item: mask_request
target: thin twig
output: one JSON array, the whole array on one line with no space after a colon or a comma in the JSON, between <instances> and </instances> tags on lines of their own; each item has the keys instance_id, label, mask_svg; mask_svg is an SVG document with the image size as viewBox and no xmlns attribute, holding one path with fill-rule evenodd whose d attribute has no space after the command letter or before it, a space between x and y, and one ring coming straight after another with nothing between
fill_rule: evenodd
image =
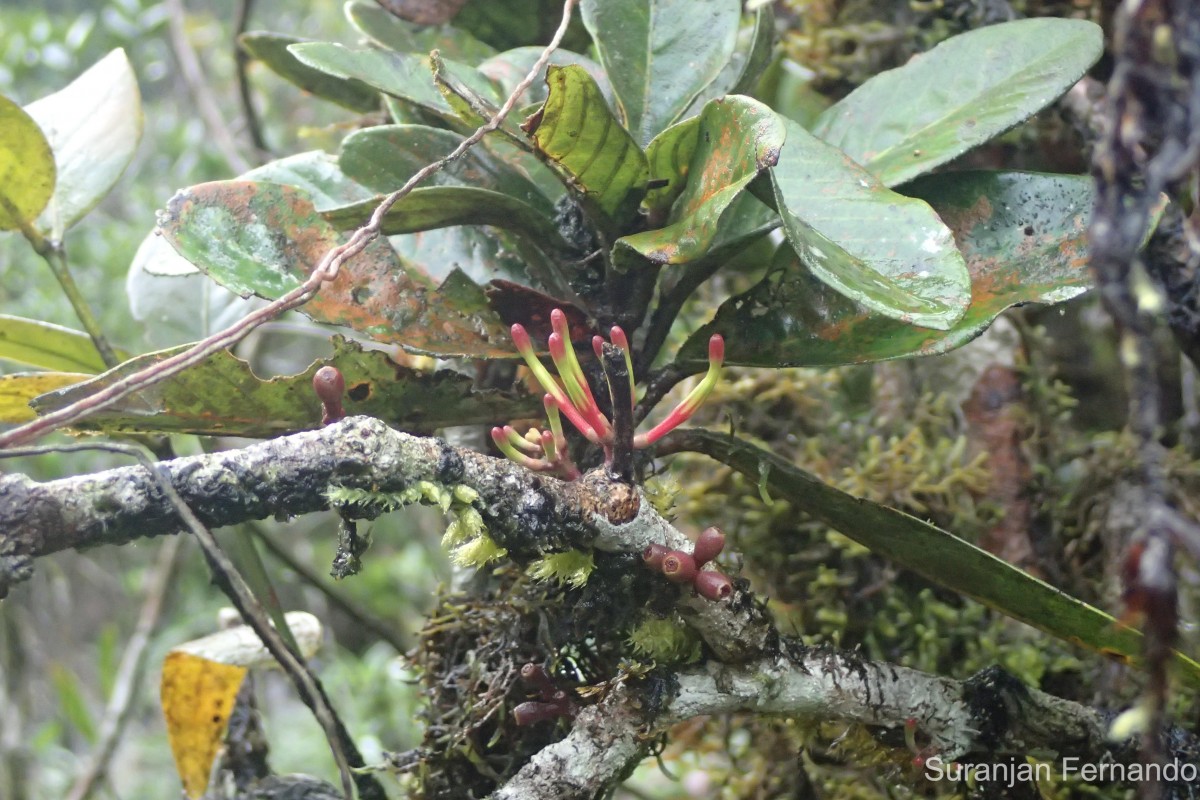
<instances>
[{"instance_id":1,"label":"thin twig","mask_svg":"<svg viewBox=\"0 0 1200 800\"><path fill-rule=\"evenodd\" d=\"M233 171L239 174L249 171L250 165L242 155L223 117L196 53L188 38L186 30L186 11L181 0L165 0L168 18L168 31L172 49L180 66L181 75L215 145Z\"/></svg>"},{"instance_id":2,"label":"thin twig","mask_svg":"<svg viewBox=\"0 0 1200 800\"><path fill-rule=\"evenodd\" d=\"M0 207L13 220L34 251L46 261L59 283L85 331L91 339L106 366L111 368L120 362L94 316L86 299L80 291L71 274L62 242L46 238L37 228L18 211L6 193L0 188Z\"/></svg>"},{"instance_id":3,"label":"thin twig","mask_svg":"<svg viewBox=\"0 0 1200 800\"><path fill-rule=\"evenodd\" d=\"M240 43L240 36L246 31L253 5L254 0L239 0L236 15L233 36L234 54L240 102L242 107L245 126L253 145L260 155L270 156L270 152L265 141L253 100L247 72L247 68L251 60L250 55Z\"/></svg>"},{"instance_id":4,"label":"thin twig","mask_svg":"<svg viewBox=\"0 0 1200 800\"><path fill-rule=\"evenodd\" d=\"M260 325L284 312L304 304L318 292L323 283L335 280L343 263L362 252L380 233L383 220L390 209L424 180L461 156L489 133L497 130L524 92L534 81L560 43L566 32L576 0L566 0L561 23L554 36L526 76L513 90L495 115L445 156L420 169L400 188L383 199L366 224L355 231L347 241L327 251L308 278L302 284L271 303L250 313L227 328L214 334L187 350L119 380L86 398L0 435L0 449L21 444L112 406L128 395L159 382L203 361L211 355L238 342Z\"/></svg>"},{"instance_id":5,"label":"thin twig","mask_svg":"<svg viewBox=\"0 0 1200 800\"><path fill-rule=\"evenodd\" d=\"M330 586L316 571L301 561L275 538L269 534L260 526L253 523L247 523L247 528L266 548L269 552L289 569L322 593L332 603L380 639L387 642L399 653L407 652L408 645L394 628L361 605Z\"/></svg>"},{"instance_id":6,"label":"thin twig","mask_svg":"<svg viewBox=\"0 0 1200 800\"><path fill-rule=\"evenodd\" d=\"M340 774L345 800L352 800L354 785L358 787L361 797L382 800L387 796L372 775L351 769L364 766L362 758L320 684L298 655L291 650L269 620L266 612L211 533L199 520L174 487L170 474L163 466L152 461L138 448L114 443L98 442L72 445L14 449L0 453L1 457L87 450L98 450L122 454L136 459L145 469L186 527L196 538L223 588L227 588L230 600L292 681L305 704L310 708L325 733Z\"/></svg>"},{"instance_id":7,"label":"thin twig","mask_svg":"<svg viewBox=\"0 0 1200 800\"><path fill-rule=\"evenodd\" d=\"M99 741L85 770L79 775L67 796L67 800L87 800L107 773L118 743L131 716L132 702L137 693L144 671L150 638L158 623L165 598L171 585L183 539L182 537L172 537L163 543L150 575L149 585L134 631L128 642L117 670L116 679L100 728Z\"/></svg>"}]
</instances>

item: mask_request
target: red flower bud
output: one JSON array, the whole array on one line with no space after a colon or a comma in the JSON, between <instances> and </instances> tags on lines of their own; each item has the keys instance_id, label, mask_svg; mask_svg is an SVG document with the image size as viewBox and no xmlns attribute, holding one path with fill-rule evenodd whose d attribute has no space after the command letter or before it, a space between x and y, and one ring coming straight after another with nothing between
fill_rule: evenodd
<instances>
[{"instance_id":1,"label":"red flower bud","mask_svg":"<svg viewBox=\"0 0 1200 800\"><path fill-rule=\"evenodd\" d=\"M312 379L313 389L322 404L322 417L321 424L326 425L342 418L346 415L342 405L342 398L345 388L345 383L342 373L334 366L324 366L317 370Z\"/></svg>"},{"instance_id":2,"label":"red flower bud","mask_svg":"<svg viewBox=\"0 0 1200 800\"><path fill-rule=\"evenodd\" d=\"M718 527L707 527L697 538L693 551L693 556L697 566L702 566L712 560L723 551L725 543L725 535Z\"/></svg>"},{"instance_id":3,"label":"red flower bud","mask_svg":"<svg viewBox=\"0 0 1200 800\"><path fill-rule=\"evenodd\" d=\"M643 558L646 565L650 568L657 571L662 571L664 557L670 552L664 545L655 543L648 546L643 552Z\"/></svg>"},{"instance_id":4,"label":"red flower bud","mask_svg":"<svg viewBox=\"0 0 1200 800\"><path fill-rule=\"evenodd\" d=\"M721 572L713 570L706 570L698 572L693 581L695 589L701 596L713 601L720 601L731 595L733 590L733 585L729 578Z\"/></svg>"},{"instance_id":5,"label":"red flower bud","mask_svg":"<svg viewBox=\"0 0 1200 800\"><path fill-rule=\"evenodd\" d=\"M662 563L662 572L670 581L678 583L690 583L696 576L697 570L695 562L691 555L680 551L670 551L664 557Z\"/></svg>"}]
</instances>

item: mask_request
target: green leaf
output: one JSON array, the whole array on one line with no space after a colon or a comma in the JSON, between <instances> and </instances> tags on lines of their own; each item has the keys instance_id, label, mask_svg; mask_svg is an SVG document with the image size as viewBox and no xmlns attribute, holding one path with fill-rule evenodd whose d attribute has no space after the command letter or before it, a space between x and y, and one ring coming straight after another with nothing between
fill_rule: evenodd
<instances>
[{"instance_id":1,"label":"green leaf","mask_svg":"<svg viewBox=\"0 0 1200 800\"><path fill-rule=\"evenodd\" d=\"M243 181L205 183L179 192L170 202L158 225L164 237L186 258L223 286L241 295L275 299L297 287L327 251L343 242L338 233L318 215L307 195L291 186ZM383 342L398 344L412 352L442 356L511 357L514 351L500 319L489 309L481 288L474 285L474 294L460 280L447 290L435 287L425 277L407 270L386 241L376 239L361 253L344 264L338 276L302 307L302 312L317 321L347 326Z\"/></svg>"},{"instance_id":2,"label":"green leaf","mask_svg":"<svg viewBox=\"0 0 1200 800\"><path fill-rule=\"evenodd\" d=\"M655 264L679 264L695 261L707 252L717 234L721 216L742 191L759 173L777 163L784 145L785 129L782 119L764 105L747 97L732 96L708 103L700 115L695 146L683 191L672 207L667 227L628 236L618 240L618 247L631 249Z\"/></svg>"},{"instance_id":3,"label":"green leaf","mask_svg":"<svg viewBox=\"0 0 1200 800\"><path fill-rule=\"evenodd\" d=\"M578 66L551 67L547 71L548 96L543 108L526 122L526 129L539 150L562 169L597 207L610 219L622 223L633 214L645 192L648 172L645 155L613 115L596 83L584 69Z\"/></svg>"},{"instance_id":4,"label":"green leaf","mask_svg":"<svg viewBox=\"0 0 1200 800\"><path fill-rule=\"evenodd\" d=\"M30 406L30 402L39 395L88 380L92 375L86 374L51 372L38 372L34 373L18 373L0 376L0 424L20 424L34 419L36 415Z\"/></svg>"},{"instance_id":5,"label":"green leaf","mask_svg":"<svg viewBox=\"0 0 1200 800\"><path fill-rule=\"evenodd\" d=\"M354 111L364 113L379 110L380 98L377 91L365 82L351 78L333 75L304 63L289 50L290 46L308 41L300 38L270 32L248 32L238 36L238 43L250 56L261 62L278 75L306 92Z\"/></svg>"},{"instance_id":6,"label":"green leaf","mask_svg":"<svg viewBox=\"0 0 1200 800\"><path fill-rule=\"evenodd\" d=\"M582 0L581 7L583 20L594 40L601 61L614 88L625 123L639 144L645 145L682 115L695 98L718 76L734 54L741 14L738 0Z\"/></svg>"},{"instance_id":7,"label":"green leaf","mask_svg":"<svg viewBox=\"0 0 1200 800\"><path fill-rule=\"evenodd\" d=\"M694 116L669 127L654 138L646 148L649 181L655 188L650 189L643 200L642 206L652 220L658 217L665 219L675 201L683 192L687 184L687 176L697 145L700 128L700 116Z\"/></svg>"},{"instance_id":8,"label":"green leaf","mask_svg":"<svg viewBox=\"0 0 1200 800\"><path fill-rule=\"evenodd\" d=\"M382 47L403 53L410 52L427 54L434 49L439 49L443 56L465 63L472 63L484 60L494 55L495 49L466 32L446 24L420 26L400 18L381 7L378 3L365 0L352 0L345 5L346 16L353 25L372 42Z\"/></svg>"},{"instance_id":9,"label":"green leaf","mask_svg":"<svg viewBox=\"0 0 1200 800\"><path fill-rule=\"evenodd\" d=\"M506 97L510 95L529 72L542 54L543 48L530 46L515 48L493 56L479 65L478 71L493 81L498 87L501 94ZM586 70L596 83L609 104L615 104L615 96L604 69L597 63L583 55L562 49L552 52L548 65L560 66L577 65ZM515 108L544 103L548 94L545 79L545 68L518 99Z\"/></svg>"},{"instance_id":10,"label":"green leaf","mask_svg":"<svg viewBox=\"0 0 1200 800\"><path fill-rule=\"evenodd\" d=\"M787 140L777 165L771 172L777 206L790 244L816 277L830 287L873 310L906 323L946 330L963 315L970 301L970 283L963 257L956 249L950 232L926 203L891 192L841 152L815 138L795 122L786 119Z\"/></svg>"},{"instance_id":11,"label":"green leaf","mask_svg":"<svg viewBox=\"0 0 1200 800\"><path fill-rule=\"evenodd\" d=\"M85 333L46 322L7 315L0 315L0 358L43 369L77 373L97 373L105 370L106 366L96 349L90 337Z\"/></svg>"},{"instance_id":12,"label":"green leaf","mask_svg":"<svg viewBox=\"0 0 1200 800\"><path fill-rule=\"evenodd\" d=\"M824 522L879 555L934 582L1058 638L1141 667L1143 643L1141 634L1100 610L1074 598L952 534L902 512L839 491L774 454L730 436L702 430L690 430L680 438L685 449L700 452L730 466L766 488L772 497L787 499L797 509ZM1187 684L1200 687L1200 665L1177 651L1175 659Z\"/></svg>"},{"instance_id":13,"label":"green leaf","mask_svg":"<svg viewBox=\"0 0 1200 800\"><path fill-rule=\"evenodd\" d=\"M373 192L343 173L337 157L320 150L314 150L271 161L247 172L241 176L242 180L283 184L303 190L309 197L318 211L324 211L373 198Z\"/></svg>"},{"instance_id":14,"label":"green leaf","mask_svg":"<svg viewBox=\"0 0 1200 800\"><path fill-rule=\"evenodd\" d=\"M759 6L755 12L743 16L741 25L738 31L735 50L725 65L711 83L695 97L684 116L696 113L708 102L731 94L742 94L759 96L755 91L759 81L772 59L775 39L775 20L772 3Z\"/></svg>"},{"instance_id":15,"label":"green leaf","mask_svg":"<svg viewBox=\"0 0 1200 800\"><path fill-rule=\"evenodd\" d=\"M951 229L971 276L972 302L965 315L946 332L916 328L869 311L823 285L789 252L781 252L781 259L756 288L721 305L713 322L698 331L681 350L680 359L700 369L706 364L707 338L716 331L726 332L726 358L729 363L758 366L830 366L945 353L967 343L983 332L1004 309L1017 304L1062 302L1089 289L1086 231L1094 196L1093 182L1087 177L1031 173L1027 172L951 172L920 179L906 186L905 191L928 201Z\"/></svg>"},{"instance_id":16,"label":"green leaf","mask_svg":"<svg viewBox=\"0 0 1200 800\"><path fill-rule=\"evenodd\" d=\"M468 187L443 186L415 189L391 208L383 219L382 230L385 235L404 234L459 225L489 225L517 231L551 249L566 247L548 216L509 195L491 190ZM338 230L352 230L365 224L383 198L376 197L363 202L328 210L321 215Z\"/></svg>"},{"instance_id":17,"label":"green leaf","mask_svg":"<svg viewBox=\"0 0 1200 800\"><path fill-rule=\"evenodd\" d=\"M1048 105L1072 86L1103 53L1103 37L1100 27L1088 21L1040 17L988 26L949 39L901 67L878 74L820 116L813 133L846 153L889 186L899 185L1000 134Z\"/></svg>"},{"instance_id":18,"label":"green leaf","mask_svg":"<svg viewBox=\"0 0 1200 800\"><path fill-rule=\"evenodd\" d=\"M263 379L255 376L248 363L223 350L192 368L142 390L80 423L80 428L111 433L187 433L224 436L269 437L320 427L321 405L310 384L315 371L326 364L337 367L342 373L347 387L343 405L348 415L369 415L406 430L427 433L448 425L489 423L536 412L541 404L538 398L474 390L472 377L447 370L432 372L414 370L395 363L386 352L363 349L361 345L335 335L333 356L318 360L300 374ZM39 396L35 404L38 414L51 413L184 349L180 347L136 357L76 387Z\"/></svg>"},{"instance_id":19,"label":"green leaf","mask_svg":"<svg viewBox=\"0 0 1200 800\"><path fill-rule=\"evenodd\" d=\"M338 162L343 173L351 179L376 192L385 194L397 190L419 170L450 152L462 142L463 137L451 131L416 125L390 125L373 127L353 133L343 141ZM502 194L539 212L549 219L554 213L553 203L526 177L486 149L475 147L454 162L430 176L421 186L472 187Z\"/></svg>"},{"instance_id":20,"label":"green leaf","mask_svg":"<svg viewBox=\"0 0 1200 800\"><path fill-rule=\"evenodd\" d=\"M347 79L357 79L389 95L449 121L458 122L458 116L435 86L428 57L414 54L403 54L375 49L352 49L340 44L324 42L310 42L290 45L287 49L302 63L328 74ZM495 89L488 80L471 68L451 61L445 61L447 72L489 101L498 105L501 101Z\"/></svg>"},{"instance_id":21,"label":"green leaf","mask_svg":"<svg viewBox=\"0 0 1200 800\"><path fill-rule=\"evenodd\" d=\"M481 40L502 51L521 46L539 45L550 40L562 17L563 7L561 0L506 0L502 3L495 0L469 0L454 20L456 27L468 31ZM573 18L562 46L570 50L582 50L588 47L587 33L577 22L577 15Z\"/></svg>"},{"instance_id":22,"label":"green leaf","mask_svg":"<svg viewBox=\"0 0 1200 800\"><path fill-rule=\"evenodd\" d=\"M474 226L458 226L393 237L392 244L405 262L410 263L435 280L444 280L456 269L480 286L496 279L508 280L524 285L534 285L552 290L557 284L553 265L542 252L525 237L508 230Z\"/></svg>"},{"instance_id":23,"label":"green leaf","mask_svg":"<svg viewBox=\"0 0 1200 800\"><path fill-rule=\"evenodd\" d=\"M19 106L0 95L0 230L11 230L33 221L46 207L54 193L56 169L52 148L35 120ZM16 218L10 213L10 209L16 213Z\"/></svg>"},{"instance_id":24,"label":"green leaf","mask_svg":"<svg viewBox=\"0 0 1200 800\"><path fill-rule=\"evenodd\" d=\"M60 239L66 230L90 211L112 188L132 159L142 135L143 119L140 94L132 67L123 49L115 49L61 90L28 105L26 110L44 132L53 150L58 172L53 197L35 224L44 233Z\"/></svg>"}]
</instances>

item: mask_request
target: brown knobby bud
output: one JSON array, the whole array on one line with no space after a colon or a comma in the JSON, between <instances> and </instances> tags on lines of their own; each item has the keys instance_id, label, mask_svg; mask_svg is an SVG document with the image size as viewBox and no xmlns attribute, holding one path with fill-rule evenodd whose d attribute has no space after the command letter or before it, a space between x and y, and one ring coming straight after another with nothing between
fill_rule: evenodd
<instances>
[{"instance_id":1,"label":"brown knobby bud","mask_svg":"<svg viewBox=\"0 0 1200 800\"><path fill-rule=\"evenodd\" d=\"M567 715L570 711L559 704L536 701L527 701L516 706L513 710L513 718L517 725L522 727L532 725L543 721L556 719Z\"/></svg>"},{"instance_id":2,"label":"brown knobby bud","mask_svg":"<svg viewBox=\"0 0 1200 800\"><path fill-rule=\"evenodd\" d=\"M317 370L312 379L313 389L322 404L322 414L321 425L327 425L340 419L345 416L342 400L345 389L345 381L341 372L335 367L326 365Z\"/></svg>"},{"instance_id":3,"label":"brown knobby bud","mask_svg":"<svg viewBox=\"0 0 1200 800\"><path fill-rule=\"evenodd\" d=\"M691 583L696 576L697 570L695 561L690 554L674 550L669 552L663 557L662 566L662 573L671 581L677 583Z\"/></svg>"},{"instance_id":4,"label":"brown knobby bud","mask_svg":"<svg viewBox=\"0 0 1200 800\"><path fill-rule=\"evenodd\" d=\"M698 536L693 549L693 557L698 567L702 566L717 557L723 550L725 543L725 535L718 527L708 527Z\"/></svg>"},{"instance_id":5,"label":"brown knobby bud","mask_svg":"<svg viewBox=\"0 0 1200 800\"><path fill-rule=\"evenodd\" d=\"M715 570L702 570L695 577L693 583L697 593L709 600L720 601L730 596L734 590L731 580L724 574Z\"/></svg>"},{"instance_id":6,"label":"brown knobby bud","mask_svg":"<svg viewBox=\"0 0 1200 800\"><path fill-rule=\"evenodd\" d=\"M559 691L544 667L534 663L527 663L520 669L520 675L523 681L537 690L545 701L552 701Z\"/></svg>"}]
</instances>

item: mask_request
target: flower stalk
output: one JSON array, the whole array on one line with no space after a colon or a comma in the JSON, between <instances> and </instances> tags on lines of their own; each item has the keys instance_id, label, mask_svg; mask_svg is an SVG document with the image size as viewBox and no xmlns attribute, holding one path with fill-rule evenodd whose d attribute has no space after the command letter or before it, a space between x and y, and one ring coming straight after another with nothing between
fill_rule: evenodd
<instances>
[{"instance_id":1,"label":"flower stalk","mask_svg":"<svg viewBox=\"0 0 1200 800\"><path fill-rule=\"evenodd\" d=\"M601 411L573 347L567 320L560 308L551 312L552 332L548 338L547 348L558 375L552 375L536 354L527 330L519 323L511 326L512 339L519 353L546 394L544 400L549 426L546 432L537 431L528 439L506 432L505 428L493 428L493 438L498 449L515 462L538 471L553 471L578 477L579 472L567 454L567 445L561 422L562 415L590 442L604 447L606 463L612 462L616 440L613 422ZM714 334L709 341L709 368L704 378L663 421L646 433L633 436L634 449L645 448L690 418L709 395L719 379L724 359L724 340L720 334ZM629 408L636 406L636 386L632 372L633 362L628 338L622 328L614 325L610 330L610 342L621 351L629 377ZM596 335L591 342L598 359L602 356L605 339ZM609 392L615 409L618 402L610 385ZM540 445L540 452L525 445Z\"/></svg>"}]
</instances>

